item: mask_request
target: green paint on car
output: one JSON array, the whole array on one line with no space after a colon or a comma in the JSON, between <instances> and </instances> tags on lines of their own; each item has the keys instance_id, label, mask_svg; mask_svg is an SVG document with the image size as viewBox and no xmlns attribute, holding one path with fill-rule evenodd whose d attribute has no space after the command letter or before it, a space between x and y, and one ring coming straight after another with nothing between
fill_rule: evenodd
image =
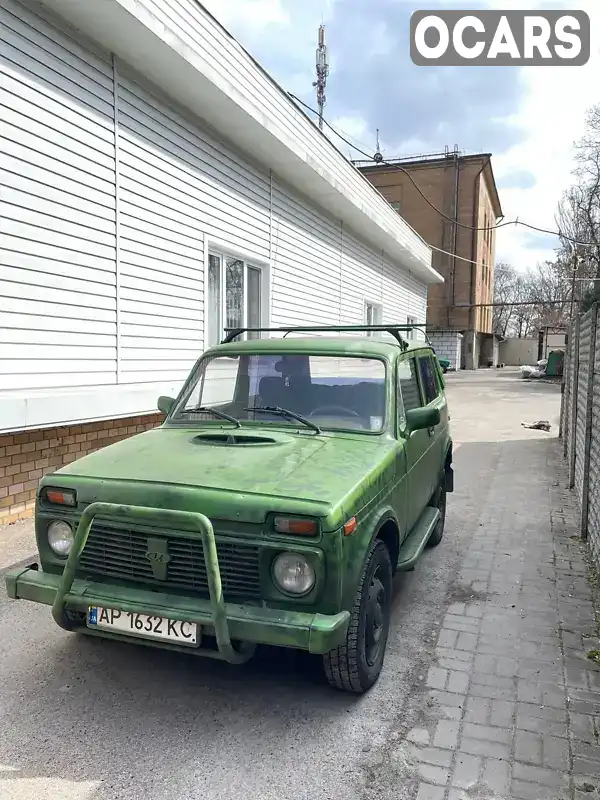
<instances>
[{"instance_id":1,"label":"green paint on car","mask_svg":"<svg viewBox=\"0 0 600 800\"><path fill-rule=\"evenodd\" d=\"M233 339L203 352L176 399L161 397L158 406L167 414L162 426L106 447L43 477L38 488L35 521L39 562L6 574L8 596L51 605L55 623L70 631L243 663L260 644L304 649L323 658L326 677L337 688L358 694L369 690L381 673L390 622L393 572L413 569L427 545L438 545L443 535L447 492L453 491L452 440L440 362L427 341L405 342L392 325L393 342L375 338L382 328L352 326L353 336L343 337L332 327L326 336Z\"/></svg>"}]
</instances>

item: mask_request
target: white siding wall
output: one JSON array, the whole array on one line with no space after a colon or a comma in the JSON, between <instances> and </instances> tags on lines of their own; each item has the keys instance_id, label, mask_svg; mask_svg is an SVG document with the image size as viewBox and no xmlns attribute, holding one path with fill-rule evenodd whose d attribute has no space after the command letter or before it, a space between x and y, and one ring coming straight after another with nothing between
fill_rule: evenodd
<instances>
[{"instance_id":1,"label":"white siding wall","mask_svg":"<svg viewBox=\"0 0 600 800\"><path fill-rule=\"evenodd\" d=\"M340 220L330 217L272 175L248 163L202 124L121 63L81 40L74 31L16 0L0 0L2 139L1 212L0 257L0 428L29 427L154 410L155 395L167 385L176 392L204 344L205 317L204 286L208 247L217 245L266 267L265 279L270 281L270 312L262 322L274 324L362 323L365 299L382 302L385 322L405 322L407 314L424 320L427 288L351 233ZM17 405L4 402L34 391L47 393L46 415L17 423ZM112 402L104 408L90 403L89 390L95 386L112 386ZM129 392L130 401L119 410L118 391ZM88 387L79 404L72 395Z\"/></svg>"},{"instance_id":2,"label":"white siding wall","mask_svg":"<svg viewBox=\"0 0 600 800\"><path fill-rule=\"evenodd\" d=\"M381 253L376 253L366 246L348 231L344 230L343 235L343 257L342 261L344 277L342 284L342 312L340 321L346 324L355 324L364 320L365 308L365 300L383 303L383 262Z\"/></svg>"},{"instance_id":3,"label":"white siding wall","mask_svg":"<svg viewBox=\"0 0 600 800\"><path fill-rule=\"evenodd\" d=\"M114 145L112 70L107 56L86 47L41 17L14 3L1 2L0 7L0 163L0 388L5 390L110 384L115 381L116 341Z\"/></svg>"},{"instance_id":4,"label":"white siding wall","mask_svg":"<svg viewBox=\"0 0 600 800\"><path fill-rule=\"evenodd\" d=\"M273 185L272 311L271 321L273 325L298 324L310 324L323 325L339 321L341 276L341 224L317 211L274 180Z\"/></svg>"},{"instance_id":5,"label":"white siding wall","mask_svg":"<svg viewBox=\"0 0 600 800\"><path fill-rule=\"evenodd\" d=\"M407 315L413 317L418 323L424 324L426 316L426 304L427 297L425 285L408 275L396 264L391 264L385 256L383 262L383 297L384 301L383 316L383 322L406 324ZM422 338L417 330L414 338Z\"/></svg>"}]
</instances>

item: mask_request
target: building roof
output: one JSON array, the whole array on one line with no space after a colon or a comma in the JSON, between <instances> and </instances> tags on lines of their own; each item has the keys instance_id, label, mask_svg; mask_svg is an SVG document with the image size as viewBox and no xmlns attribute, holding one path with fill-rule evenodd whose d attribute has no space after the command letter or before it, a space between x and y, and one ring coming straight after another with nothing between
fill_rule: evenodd
<instances>
[{"instance_id":1,"label":"building roof","mask_svg":"<svg viewBox=\"0 0 600 800\"><path fill-rule=\"evenodd\" d=\"M387 202L285 92L226 30L212 17L198 0L182 0L177 4L147 0L103 0L99 2L76 0L41 0L45 5L140 73L191 112L266 172L270 171L333 217L341 220L354 233L401 265L423 283L442 283L444 278L432 268L432 252L428 245Z\"/></svg>"},{"instance_id":2,"label":"building roof","mask_svg":"<svg viewBox=\"0 0 600 800\"><path fill-rule=\"evenodd\" d=\"M400 159L387 159L379 164L366 161L359 161L355 162L361 172L367 174L372 174L376 172L391 172L399 165L408 171L430 167L436 167L447 162L454 157L454 150L445 153L422 155ZM467 163L472 162L484 165L483 172L497 219L504 217L491 162L492 153L464 154L458 153L458 157L461 163Z\"/></svg>"}]
</instances>

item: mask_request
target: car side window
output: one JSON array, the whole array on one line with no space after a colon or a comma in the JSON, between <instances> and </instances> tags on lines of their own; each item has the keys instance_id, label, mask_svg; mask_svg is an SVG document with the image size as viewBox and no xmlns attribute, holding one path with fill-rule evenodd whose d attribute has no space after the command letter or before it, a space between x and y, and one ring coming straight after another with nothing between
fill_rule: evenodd
<instances>
[{"instance_id":1,"label":"car side window","mask_svg":"<svg viewBox=\"0 0 600 800\"><path fill-rule=\"evenodd\" d=\"M404 412L421 407L421 398L414 357L403 361L398 364L398 385L404 409Z\"/></svg>"},{"instance_id":2,"label":"car side window","mask_svg":"<svg viewBox=\"0 0 600 800\"><path fill-rule=\"evenodd\" d=\"M427 405L437 399L439 392L435 365L431 356L423 356L419 358L419 364L425 397L425 402Z\"/></svg>"}]
</instances>

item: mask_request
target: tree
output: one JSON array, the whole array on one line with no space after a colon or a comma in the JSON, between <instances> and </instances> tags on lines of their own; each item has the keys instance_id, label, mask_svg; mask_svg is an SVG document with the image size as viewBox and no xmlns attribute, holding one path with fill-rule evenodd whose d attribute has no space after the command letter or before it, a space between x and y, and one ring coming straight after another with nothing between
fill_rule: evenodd
<instances>
[{"instance_id":1,"label":"tree","mask_svg":"<svg viewBox=\"0 0 600 800\"><path fill-rule=\"evenodd\" d=\"M569 264L558 259L554 262L545 262L528 271L525 276L526 292L529 301L533 303L531 315L531 326L537 330L544 326L565 326L568 322L570 315L571 282Z\"/></svg>"},{"instance_id":2,"label":"tree","mask_svg":"<svg viewBox=\"0 0 600 800\"><path fill-rule=\"evenodd\" d=\"M575 145L577 167L573 172L575 183L563 193L557 210L556 221L561 233L561 245L557 259L557 267L568 265L571 278L571 284L575 286L575 298L582 298L594 294L600 278L600 103L588 110L584 136ZM588 243L580 246L577 242ZM573 275L577 280L572 281Z\"/></svg>"},{"instance_id":3,"label":"tree","mask_svg":"<svg viewBox=\"0 0 600 800\"><path fill-rule=\"evenodd\" d=\"M567 265L557 259L557 262L545 262L523 272L519 272L509 264L501 263L496 266L494 289L494 302L503 304L494 308L494 332L502 336L515 336L520 338L533 337L540 328L547 325L560 327L567 324L570 313L570 273Z\"/></svg>"},{"instance_id":4,"label":"tree","mask_svg":"<svg viewBox=\"0 0 600 800\"><path fill-rule=\"evenodd\" d=\"M494 272L494 285L493 302L505 304L501 306L494 306L493 311L493 332L501 336L506 337L508 333L514 308L509 303L514 300L514 288L516 277L516 272L512 266L504 262L497 262Z\"/></svg>"}]
</instances>

